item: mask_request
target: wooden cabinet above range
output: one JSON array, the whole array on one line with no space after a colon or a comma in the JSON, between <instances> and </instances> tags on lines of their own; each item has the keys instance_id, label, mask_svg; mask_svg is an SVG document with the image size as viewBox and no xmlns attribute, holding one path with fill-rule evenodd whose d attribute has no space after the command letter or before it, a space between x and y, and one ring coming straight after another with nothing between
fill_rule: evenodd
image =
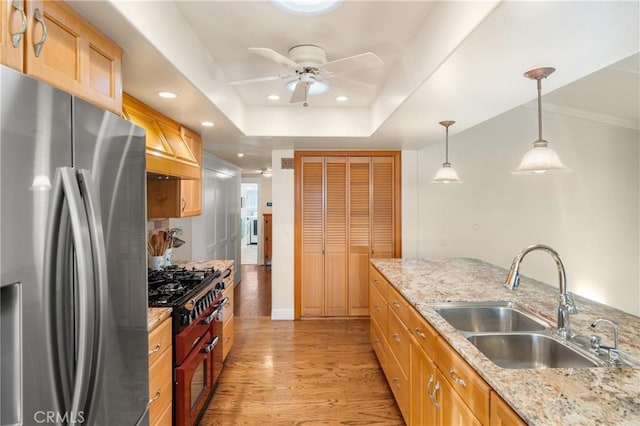
<instances>
[{"instance_id":1,"label":"wooden cabinet above range","mask_svg":"<svg viewBox=\"0 0 640 426\"><path fill-rule=\"evenodd\" d=\"M146 130L146 151L147 173L170 176L181 179L201 179L200 161L201 152L193 152L183 135L180 124L158 112L136 99L125 93L123 97L123 108L124 116ZM201 146L197 145L197 149L201 150Z\"/></svg>"},{"instance_id":2,"label":"wooden cabinet above range","mask_svg":"<svg viewBox=\"0 0 640 426\"><path fill-rule=\"evenodd\" d=\"M119 46L105 36L66 3L62 1L20 0L0 0L0 63L4 64L28 75L48 83L83 99L119 114L122 106L122 76L121 67L122 51Z\"/></svg>"}]
</instances>

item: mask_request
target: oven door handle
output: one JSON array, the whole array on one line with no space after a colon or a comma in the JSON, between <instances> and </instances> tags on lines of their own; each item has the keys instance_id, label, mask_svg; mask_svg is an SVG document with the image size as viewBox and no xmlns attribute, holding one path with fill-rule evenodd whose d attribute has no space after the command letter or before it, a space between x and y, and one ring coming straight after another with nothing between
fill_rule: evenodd
<instances>
[{"instance_id":1,"label":"oven door handle","mask_svg":"<svg viewBox=\"0 0 640 426\"><path fill-rule=\"evenodd\" d=\"M212 323L218 315L219 314L221 309L222 309L222 306L218 305L206 318L202 320L201 324L208 325Z\"/></svg>"},{"instance_id":2,"label":"oven door handle","mask_svg":"<svg viewBox=\"0 0 640 426\"><path fill-rule=\"evenodd\" d=\"M219 340L219 337L217 336L208 341L206 346L200 351L203 353L209 353L213 351Z\"/></svg>"}]
</instances>

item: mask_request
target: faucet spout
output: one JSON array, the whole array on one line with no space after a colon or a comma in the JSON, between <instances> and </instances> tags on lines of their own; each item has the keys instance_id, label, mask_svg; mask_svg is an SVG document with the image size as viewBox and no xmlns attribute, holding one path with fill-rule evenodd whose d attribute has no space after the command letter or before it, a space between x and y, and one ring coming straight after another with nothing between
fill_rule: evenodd
<instances>
[{"instance_id":1,"label":"faucet spout","mask_svg":"<svg viewBox=\"0 0 640 426\"><path fill-rule=\"evenodd\" d=\"M540 250L548 253L555 261L558 271L558 284L559 288L557 320L557 332L564 337L567 338L571 336L569 325L569 315L577 312L572 293L567 293L566 273L563 263L558 254L554 249L546 245L540 244L536 244L524 248L519 251L514 258L505 281L505 285L512 290L517 290L520 281L519 270L522 261L527 254L533 251Z\"/></svg>"}]
</instances>

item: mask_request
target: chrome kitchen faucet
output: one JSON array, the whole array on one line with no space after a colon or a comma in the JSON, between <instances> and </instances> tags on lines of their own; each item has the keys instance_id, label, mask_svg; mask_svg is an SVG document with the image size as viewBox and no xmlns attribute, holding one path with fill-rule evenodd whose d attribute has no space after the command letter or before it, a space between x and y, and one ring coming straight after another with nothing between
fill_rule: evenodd
<instances>
[{"instance_id":1,"label":"chrome kitchen faucet","mask_svg":"<svg viewBox=\"0 0 640 426\"><path fill-rule=\"evenodd\" d=\"M517 289L520 281L519 274L519 268L522 261L525 256L532 251L541 250L550 254L556 263L558 269L559 285L559 289L557 315L557 328L556 332L564 338L567 339L571 337L570 324L570 314L578 313L573 294L567 292L566 275L563 264L557 252L551 247L541 244L536 244L521 249L516 255L511 266L505 282L506 286L513 290Z\"/></svg>"}]
</instances>

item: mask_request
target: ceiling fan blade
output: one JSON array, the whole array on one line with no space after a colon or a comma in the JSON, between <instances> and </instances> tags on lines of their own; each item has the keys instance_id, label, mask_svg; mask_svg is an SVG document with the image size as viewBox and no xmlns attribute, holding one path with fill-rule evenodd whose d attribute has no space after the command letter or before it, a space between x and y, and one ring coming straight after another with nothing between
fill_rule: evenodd
<instances>
[{"instance_id":1,"label":"ceiling fan blade","mask_svg":"<svg viewBox=\"0 0 640 426\"><path fill-rule=\"evenodd\" d=\"M345 77L345 76L337 74L333 74L328 78L332 78L342 80L350 83L360 87L369 91L375 91L379 89L379 86L368 83L361 81Z\"/></svg>"},{"instance_id":2,"label":"ceiling fan blade","mask_svg":"<svg viewBox=\"0 0 640 426\"><path fill-rule=\"evenodd\" d=\"M358 70L382 66L384 63L378 56L371 52L360 54L328 62L321 67L326 71L334 73L345 73Z\"/></svg>"},{"instance_id":3,"label":"ceiling fan blade","mask_svg":"<svg viewBox=\"0 0 640 426\"><path fill-rule=\"evenodd\" d=\"M308 89L311 84L300 81L296 84L290 100L290 103L306 102L308 93Z\"/></svg>"},{"instance_id":4,"label":"ceiling fan blade","mask_svg":"<svg viewBox=\"0 0 640 426\"><path fill-rule=\"evenodd\" d=\"M289 58L269 48L250 47L248 50L281 65L291 68L300 68L300 65Z\"/></svg>"},{"instance_id":5,"label":"ceiling fan blade","mask_svg":"<svg viewBox=\"0 0 640 426\"><path fill-rule=\"evenodd\" d=\"M273 75L271 76L261 77L250 79L239 80L229 81L228 83L231 85L239 85L255 83L278 80L285 78L286 78L286 76L278 75Z\"/></svg>"}]
</instances>

